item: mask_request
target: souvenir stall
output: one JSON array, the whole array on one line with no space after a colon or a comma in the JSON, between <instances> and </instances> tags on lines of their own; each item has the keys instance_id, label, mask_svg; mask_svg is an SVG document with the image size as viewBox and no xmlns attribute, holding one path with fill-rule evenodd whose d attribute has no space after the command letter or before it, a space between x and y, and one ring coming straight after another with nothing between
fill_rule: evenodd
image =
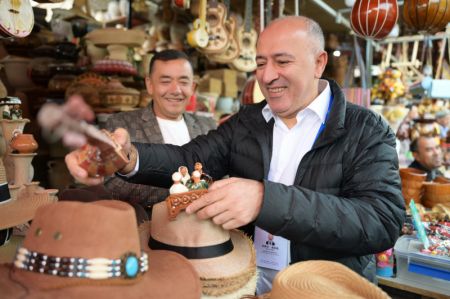
<instances>
[{"instance_id":1,"label":"souvenir stall","mask_svg":"<svg viewBox=\"0 0 450 299\"><path fill-rule=\"evenodd\" d=\"M32 254L40 259L72 257L77 253L65 242L62 247L45 246L40 236L43 229L56 227L45 218L50 210L61 215L54 222L59 225L69 218L82 228L92 224L71 215L76 210L87 217L95 217L85 206L62 201L46 211L45 206L57 201L63 190L84 188L70 175L64 160L68 151L61 139L69 130L83 135L87 140L80 163L92 177L112 175L132 158L104 131L108 118L122 112L136 111L153 104L147 83L152 56L164 50L173 49L185 52L194 69L196 88L186 107L187 114L212 118L218 127L243 106L265 100L255 76L256 65L256 46L259 33L273 20L288 15L304 15L317 21L324 31L328 62L323 76L334 80L341 86L347 101L371 109L387 122L396 136L402 192L409 218L394 247L376 254L377 278L380 289L372 285L366 287L374 298L413 296L450 298L450 92L450 0L428 1L312 0L68 0L0 1L0 224L0 263L15 262L17 268L33 272L54 272L58 283L66 288L64 267L40 268ZM172 177L174 182L165 202L156 204L149 211L153 225L146 222L125 244L139 254L131 256L118 256L118 251L101 261L95 260L96 254L105 255L107 247L89 250L68 262L72 268L83 259L99 267L94 270L81 269L78 275L117 278L138 293L144 289L141 283L132 281L136 276L153 277L162 264L148 271L147 255L141 247L151 243L159 249L202 245L221 246L232 240L235 245L214 256L188 257L189 262L168 255L160 257L169 264L180 268L180 275L192 283L195 290L185 283L172 295L183 293L189 298L240 298L253 298L257 276L257 257L251 241L243 234L231 233L210 221L201 221L184 211L187 206L205 193L211 181L198 165L182 165ZM284 279L290 280L292 273L306 272L333 280L334 272L350 277L356 273L320 262L302 267L287 267L275 281L278 285L269 298L283 298ZM433 172L411 167L417 156L414 146L422 138L434 139L440 159ZM104 222L117 211L118 222L129 226L130 210L117 200L110 203L88 203ZM81 123L62 105L80 95L95 115L89 123ZM22 277L19 272L17 279L22 285L43 295L49 295L32 282L36 273ZM350 280L340 281L346 296L364 296L364 290L352 290ZM100 191L94 189L72 194L99 199L108 198ZM176 287L163 275L161 279L161 293L155 292L155 298ZM0 298L3 286L11 295L19 292L17 287L6 288L1 276L10 269L3 265L0 269ZM71 227L52 236L54 240L71 233ZM190 240L188 228L205 234ZM100 225L92 234L114 233ZM198 173L191 177L184 172L193 167ZM61 296L65 292L53 291L50 295ZM81 286L74 293L87 294ZM22 244L28 249L15 253ZM99 286L96 295L105 291ZM325 269L319 274L316 267ZM111 241L108 246L117 246Z\"/></svg>"},{"instance_id":2,"label":"souvenir stall","mask_svg":"<svg viewBox=\"0 0 450 299\"><path fill-rule=\"evenodd\" d=\"M449 281L449 221L450 194L447 165L444 159L447 149L446 125L440 126L438 118L446 117L449 106L447 90L450 86L450 79L443 71L448 65L449 58L446 45L449 35L448 18L444 9L438 12L435 8L447 1L426 1L420 6L414 1L403 1L403 7L396 9L397 1L386 1L394 7L390 11L391 20L397 19L397 13L402 21L404 36L390 37L382 34L383 30L377 28L379 18L370 19L370 12L360 13L364 1L355 1L351 15L352 29L366 41L366 62L370 73L365 76L373 80L374 62L371 51L381 52L377 67L379 75L371 85L371 108L383 116L397 135L402 190L409 219L404 228L405 235L401 236L394 248L377 254L377 271L380 285L435 298L445 298L450 294ZM435 150L436 163L433 168L436 174L431 177L427 176L427 168L418 169L414 163L425 162L420 157L417 149L412 149L414 144L420 144L422 139L432 140ZM364 27L364 19L369 20Z\"/></svg>"}]
</instances>

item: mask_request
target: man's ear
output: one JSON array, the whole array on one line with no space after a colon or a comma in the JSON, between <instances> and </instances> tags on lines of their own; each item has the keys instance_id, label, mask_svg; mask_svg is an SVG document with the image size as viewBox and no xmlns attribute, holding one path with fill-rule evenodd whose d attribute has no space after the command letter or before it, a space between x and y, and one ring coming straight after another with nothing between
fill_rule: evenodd
<instances>
[{"instance_id":1,"label":"man's ear","mask_svg":"<svg viewBox=\"0 0 450 299\"><path fill-rule=\"evenodd\" d=\"M317 54L315 62L316 66L315 71L315 78L319 79L321 78L326 66L328 59L328 55L326 51L321 51L319 52L321 53Z\"/></svg>"},{"instance_id":2,"label":"man's ear","mask_svg":"<svg viewBox=\"0 0 450 299\"><path fill-rule=\"evenodd\" d=\"M193 93L195 93L197 89L198 85L195 81L192 83L192 89Z\"/></svg>"},{"instance_id":3,"label":"man's ear","mask_svg":"<svg viewBox=\"0 0 450 299\"><path fill-rule=\"evenodd\" d=\"M146 76L145 81L146 88L149 95L153 95L153 85L149 76Z\"/></svg>"},{"instance_id":4,"label":"man's ear","mask_svg":"<svg viewBox=\"0 0 450 299\"><path fill-rule=\"evenodd\" d=\"M415 160L419 161L420 159L420 157L418 153L416 152L412 152L412 154Z\"/></svg>"}]
</instances>

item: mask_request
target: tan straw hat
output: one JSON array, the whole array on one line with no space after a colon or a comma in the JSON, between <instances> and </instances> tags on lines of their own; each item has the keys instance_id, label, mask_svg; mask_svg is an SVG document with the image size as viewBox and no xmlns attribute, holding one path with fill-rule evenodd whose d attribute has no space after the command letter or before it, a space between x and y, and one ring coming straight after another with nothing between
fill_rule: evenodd
<instances>
[{"instance_id":1,"label":"tan straw hat","mask_svg":"<svg viewBox=\"0 0 450 299\"><path fill-rule=\"evenodd\" d=\"M279 272L274 279L272 291L259 297L246 297L250 298L275 299L295 299L299 298L306 299L335 299L339 298L352 299L360 298L383 299L390 298L385 292L355 272L340 263L328 261L316 260L300 262L292 265Z\"/></svg>"},{"instance_id":2,"label":"tan straw hat","mask_svg":"<svg viewBox=\"0 0 450 299\"><path fill-rule=\"evenodd\" d=\"M0 288L3 298L121 298L147 298L152 299L169 298L199 298L201 293L199 278L191 264L182 256L172 252L155 250L141 249L134 209L127 203L114 200L104 200L90 203L70 201L56 203L39 208L22 245L19 249L13 264L0 265Z\"/></svg>"},{"instance_id":3,"label":"tan straw hat","mask_svg":"<svg viewBox=\"0 0 450 299\"><path fill-rule=\"evenodd\" d=\"M44 190L42 189L35 192L29 193L26 187L19 190L17 198L11 197L10 199L0 203L0 229L10 228L27 222L32 219L37 209L40 207L57 201L57 195L56 197L57 190L51 189Z\"/></svg>"},{"instance_id":4,"label":"tan straw hat","mask_svg":"<svg viewBox=\"0 0 450 299\"><path fill-rule=\"evenodd\" d=\"M25 184L22 187L6 184L6 176L0 175L0 262L12 262L16 249L23 237L13 235L13 227L26 223L33 218L37 208L57 201L56 194L58 190L52 189L45 190L37 186L36 182ZM0 173L4 173L3 163L0 163Z\"/></svg>"},{"instance_id":5,"label":"tan straw hat","mask_svg":"<svg viewBox=\"0 0 450 299\"><path fill-rule=\"evenodd\" d=\"M203 298L239 298L245 295L254 294L256 287L256 263L254 247L250 239L240 231L236 230L228 231L208 220L199 220L196 215L188 215L184 212L180 212L173 221L169 219L169 200L153 206L151 218L149 248L154 249L164 249L177 252L188 258L199 274L202 285ZM167 198L185 198L196 193L192 191L187 193L174 194Z\"/></svg>"}]
</instances>

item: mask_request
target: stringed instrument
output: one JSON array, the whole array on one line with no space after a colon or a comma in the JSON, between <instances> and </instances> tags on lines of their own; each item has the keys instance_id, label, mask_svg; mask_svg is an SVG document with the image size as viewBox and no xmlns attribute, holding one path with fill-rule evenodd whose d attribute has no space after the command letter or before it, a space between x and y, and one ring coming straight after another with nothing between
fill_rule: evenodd
<instances>
[{"instance_id":1,"label":"stringed instrument","mask_svg":"<svg viewBox=\"0 0 450 299\"><path fill-rule=\"evenodd\" d=\"M243 72L253 72L256 68L256 47L257 35L256 31L252 27L252 0L246 0L245 7L245 16L244 25L238 31L238 39L240 51L239 57L233 61L229 66L233 68Z\"/></svg>"},{"instance_id":2,"label":"stringed instrument","mask_svg":"<svg viewBox=\"0 0 450 299\"><path fill-rule=\"evenodd\" d=\"M30 0L0 0L0 36L7 37L18 37L20 38L28 36L31 32L33 28L34 24L34 15Z\"/></svg>"},{"instance_id":3,"label":"stringed instrument","mask_svg":"<svg viewBox=\"0 0 450 299\"><path fill-rule=\"evenodd\" d=\"M398 7L397 0L381 0L377 1L365 0L357 0L353 6L351 14L351 25L356 34L364 38L374 39L377 40L385 38L391 31L396 23L398 18Z\"/></svg>"},{"instance_id":4,"label":"stringed instrument","mask_svg":"<svg viewBox=\"0 0 450 299\"><path fill-rule=\"evenodd\" d=\"M195 19L193 23L193 29L187 35L187 41L190 46L197 48L205 48L208 44L209 40L208 29L208 25L206 21L206 0L200 0L199 5L199 18Z\"/></svg>"},{"instance_id":5,"label":"stringed instrument","mask_svg":"<svg viewBox=\"0 0 450 299\"><path fill-rule=\"evenodd\" d=\"M423 0L419 1L415 0L405 0L403 6L403 19L408 26L415 29L420 32L425 33L435 33L444 29L448 22L450 22L450 0Z\"/></svg>"},{"instance_id":6,"label":"stringed instrument","mask_svg":"<svg viewBox=\"0 0 450 299\"><path fill-rule=\"evenodd\" d=\"M79 156L79 165L87 171L90 177L103 176L111 175L122 168L129 163L127 156L121 146L115 142L110 133L105 130L100 130L95 127L84 122L74 119L67 114L60 105L49 103L42 106L38 114L38 121L42 128L51 136L61 138L66 132L73 132L84 135L87 140L87 144L82 147Z\"/></svg>"},{"instance_id":7,"label":"stringed instrument","mask_svg":"<svg viewBox=\"0 0 450 299\"><path fill-rule=\"evenodd\" d=\"M218 0L210 0L208 5L206 14L206 18L208 25L207 30L209 38L208 45L204 48L200 49L200 51L206 54L222 53L228 47L229 41L229 37L227 31L225 27L225 18L227 11L225 5L216 1Z\"/></svg>"},{"instance_id":8,"label":"stringed instrument","mask_svg":"<svg viewBox=\"0 0 450 299\"><path fill-rule=\"evenodd\" d=\"M225 23L225 27L228 37L229 41L228 45L225 50L221 53L213 54L207 56L212 61L225 64L230 63L235 60L238 56L240 52L239 44L237 37L237 20L235 16L230 13L230 0L225 0L224 3L226 7L227 17Z\"/></svg>"}]
</instances>

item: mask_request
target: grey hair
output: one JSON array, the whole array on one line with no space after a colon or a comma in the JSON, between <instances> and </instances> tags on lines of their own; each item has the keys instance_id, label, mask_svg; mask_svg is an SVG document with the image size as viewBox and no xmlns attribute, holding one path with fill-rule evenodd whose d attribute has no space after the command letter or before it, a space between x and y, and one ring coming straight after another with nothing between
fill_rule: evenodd
<instances>
[{"instance_id":1,"label":"grey hair","mask_svg":"<svg viewBox=\"0 0 450 299\"><path fill-rule=\"evenodd\" d=\"M290 19L303 22L306 26L306 29L307 33L317 41L317 51L324 51L325 47L325 39L323 31L320 25L314 20L308 17L304 16L286 16L277 19L270 23L276 23L279 21L286 20L290 20Z\"/></svg>"}]
</instances>

